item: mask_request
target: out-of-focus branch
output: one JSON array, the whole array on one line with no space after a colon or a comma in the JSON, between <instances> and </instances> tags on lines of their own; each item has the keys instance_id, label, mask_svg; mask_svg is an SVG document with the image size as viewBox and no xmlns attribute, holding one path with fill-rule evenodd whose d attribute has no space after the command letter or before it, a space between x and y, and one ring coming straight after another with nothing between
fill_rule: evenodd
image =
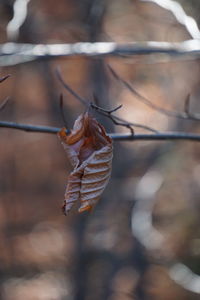
<instances>
[{"instance_id":1,"label":"out-of-focus branch","mask_svg":"<svg viewBox=\"0 0 200 300\"><path fill-rule=\"evenodd\" d=\"M181 119L192 120L199 121L200 119L200 114L196 114L191 112L190 109L190 95L186 98L184 108L184 112L179 112L171 110L166 109L159 106L155 104L150 100L139 93L133 86L133 85L123 79L108 65L108 67L111 73L114 77L116 79L123 84L123 86L129 90L136 98L147 106L151 108L156 111L169 117L173 117Z\"/></svg>"},{"instance_id":2,"label":"out-of-focus branch","mask_svg":"<svg viewBox=\"0 0 200 300\"><path fill-rule=\"evenodd\" d=\"M15 65L39 59L49 59L57 57L78 56L103 57L104 56L132 56L137 55L160 54L164 54L168 56L186 56L194 59L200 56L200 40L196 39L197 40L188 40L180 43L158 42L154 41L140 42L133 42L122 44L111 42L103 42L87 43L87 42L71 44L30 44L10 43L0 44L0 66L4 66Z\"/></svg>"},{"instance_id":3,"label":"out-of-focus branch","mask_svg":"<svg viewBox=\"0 0 200 300\"><path fill-rule=\"evenodd\" d=\"M24 131L32 132L47 133L55 134L61 129L59 128L47 126L41 126L28 124L24 124L12 122L6 121L0 121L0 127L15 129L16 129Z\"/></svg>"},{"instance_id":4,"label":"out-of-focus branch","mask_svg":"<svg viewBox=\"0 0 200 300\"><path fill-rule=\"evenodd\" d=\"M20 27L22 26L27 16L27 7L30 0L15 0L14 4L13 5L13 17L10 21L7 26L7 33L8 39L12 40L16 40L18 37Z\"/></svg>"},{"instance_id":5,"label":"out-of-focus branch","mask_svg":"<svg viewBox=\"0 0 200 300\"><path fill-rule=\"evenodd\" d=\"M151 2L161 7L166 10L170 11L173 15L178 23L185 27L185 28L189 34L190 34L193 39L200 39L200 31L198 27L197 23L194 18L191 17L186 14L181 4L176 1L170 0L141 0L139 1L146 2Z\"/></svg>"},{"instance_id":6,"label":"out-of-focus branch","mask_svg":"<svg viewBox=\"0 0 200 300\"><path fill-rule=\"evenodd\" d=\"M153 225L153 213L154 207L156 200L156 194L159 190L163 183L163 179L161 173L157 171L148 171L139 182L135 190L135 197L137 201L132 211L131 224L133 234L145 248L147 250L156 252L164 247L166 241L164 235L159 232ZM187 266L180 262L174 261L169 262L163 261L163 263L166 267L168 271L171 278L178 284L184 288L194 293L200 294L200 276L191 271Z\"/></svg>"},{"instance_id":7,"label":"out-of-focus branch","mask_svg":"<svg viewBox=\"0 0 200 300\"><path fill-rule=\"evenodd\" d=\"M9 97L7 97L7 98L3 100L0 104L0 111L4 109L7 104L9 100Z\"/></svg>"},{"instance_id":8,"label":"out-of-focus branch","mask_svg":"<svg viewBox=\"0 0 200 300\"><path fill-rule=\"evenodd\" d=\"M152 132L157 133L158 131L148 126L141 124L130 122L127 121L117 116L113 115L113 111L114 112L123 106L121 105L116 108L109 110L102 108L93 103L86 99L85 99L75 92L64 80L62 76L61 72L59 68L58 69L57 67L56 72L57 77L63 86L67 91L69 93L77 100L83 104L87 109L93 109L100 113L102 115L108 118L116 125L122 126L128 128L130 128L129 129L132 135L134 132L133 127L143 128L144 129Z\"/></svg>"},{"instance_id":9,"label":"out-of-focus branch","mask_svg":"<svg viewBox=\"0 0 200 300\"><path fill-rule=\"evenodd\" d=\"M200 294L200 276L191 271L186 265L180 262L176 262L170 266L169 269L169 274L171 278L172 279L178 284L188 291L198 294Z\"/></svg>"},{"instance_id":10,"label":"out-of-focus branch","mask_svg":"<svg viewBox=\"0 0 200 300\"><path fill-rule=\"evenodd\" d=\"M200 134L191 133L177 132L165 132L167 133L147 134L135 134L133 135L129 133L122 134L118 133L112 133L108 134L113 140L120 141L146 141L150 140L157 141L176 140L195 141L200 142ZM44 133L56 134L61 128L46 126L33 125L29 124L24 124L6 121L0 121L0 127L14 129L31 132ZM67 133L69 133L69 130L67 130Z\"/></svg>"},{"instance_id":11,"label":"out-of-focus branch","mask_svg":"<svg viewBox=\"0 0 200 300\"><path fill-rule=\"evenodd\" d=\"M0 104L0 111L4 109L4 108L7 104L9 100L9 97L7 97L7 98L3 100ZM0 83L1 83L6 80L6 79L10 77L10 74L7 75L2 77L0 77Z\"/></svg>"}]
</instances>

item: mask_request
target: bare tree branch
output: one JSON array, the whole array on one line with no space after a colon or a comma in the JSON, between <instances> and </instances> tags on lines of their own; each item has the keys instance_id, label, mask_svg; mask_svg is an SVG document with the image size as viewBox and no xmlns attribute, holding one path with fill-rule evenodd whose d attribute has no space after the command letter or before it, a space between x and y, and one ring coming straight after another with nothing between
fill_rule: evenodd
<instances>
[{"instance_id":1,"label":"bare tree branch","mask_svg":"<svg viewBox=\"0 0 200 300\"><path fill-rule=\"evenodd\" d=\"M23 24L27 16L27 7L30 0L15 0L14 4L13 5L13 17L8 24L6 29L7 31L7 33L8 39L15 40L19 37L18 36L20 28Z\"/></svg>"},{"instance_id":2,"label":"bare tree branch","mask_svg":"<svg viewBox=\"0 0 200 300\"><path fill-rule=\"evenodd\" d=\"M173 117L181 119L192 120L199 121L200 119L200 115L189 112L189 99L186 99L185 106L185 111L183 112L179 112L165 109L155 104L151 101L145 97L140 94L133 86L133 85L123 79L114 71L112 67L108 65L108 67L113 77L123 84L136 98L147 106L160 113L165 115L169 117Z\"/></svg>"},{"instance_id":3,"label":"bare tree branch","mask_svg":"<svg viewBox=\"0 0 200 300\"><path fill-rule=\"evenodd\" d=\"M147 134L135 134L133 135L129 133L122 134L118 133L112 133L108 134L113 140L118 141L145 141L152 140L157 141L176 140L180 140L193 141L200 142L200 134L191 133L179 132L165 132L167 133ZM55 134L60 131L61 128L55 127L26 124L4 121L0 121L0 127L14 129L31 132ZM66 133L70 133L69 129Z\"/></svg>"},{"instance_id":4,"label":"bare tree branch","mask_svg":"<svg viewBox=\"0 0 200 300\"><path fill-rule=\"evenodd\" d=\"M113 109L109 110L102 108L91 102L86 99L83 98L72 89L64 80L61 74L61 72L59 68L56 69L56 74L59 80L64 87L73 97L84 105L87 109L91 108L95 110L101 114L102 115L108 118L116 125L123 126L130 129L131 134L135 133L132 127L144 128L143 129L156 133L158 132L158 131L148 126L141 124L129 122L117 116L113 115L113 111L114 112L122 107L122 105L119 106ZM95 99L93 100L97 100L97 97L95 96L94 95Z\"/></svg>"},{"instance_id":5,"label":"bare tree branch","mask_svg":"<svg viewBox=\"0 0 200 300\"><path fill-rule=\"evenodd\" d=\"M191 17L186 14L181 4L176 1L170 0L139 0L142 2L151 2L158 5L159 6L166 10L170 11L173 15L178 23L185 27L186 30L190 35L193 39L200 39L200 29L199 31L198 25L194 18Z\"/></svg>"},{"instance_id":6,"label":"bare tree branch","mask_svg":"<svg viewBox=\"0 0 200 300\"><path fill-rule=\"evenodd\" d=\"M12 122L6 121L0 121L0 127L9 128L25 131L31 132L48 133L55 134L61 129L59 128L47 126L41 126L28 124L24 124ZM69 133L68 131L67 133Z\"/></svg>"},{"instance_id":7,"label":"bare tree branch","mask_svg":"<svg viewBox=\"0 0 200 300\"><path fill-rule=\"evenodd\" d=\"M188 58L197 59L200 55L200 40L196 39L197 40L187 40L181 43L159 42L153 41L124 43L106 42L101 42L87 43L87 42L71 44L34 44L6 43L0 45L0 66L4 66L15 65L39 59L51 59L56 57L79 56L99 57L110 56L127 56L155 54L164 54L168 56L187 56Z\"/></svg>"}]
</instances>

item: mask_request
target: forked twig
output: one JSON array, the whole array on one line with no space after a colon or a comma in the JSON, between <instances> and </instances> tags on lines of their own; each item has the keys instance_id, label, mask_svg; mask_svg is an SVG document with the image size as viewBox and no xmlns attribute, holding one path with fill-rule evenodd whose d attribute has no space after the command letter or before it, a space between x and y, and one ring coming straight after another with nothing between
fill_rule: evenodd
<instances>
[{"instance_id":1,"label":"forked twig","mask_svg":"<svg viewBox=\"0 0 200 300\"><path fill-rule=\"evenodd\" d=\"M104 112L108 114L109 115L110 115L119 109L122 108L123 105L121 104L116 107L112 109L108 109L102 108L96 104L95 104L91 102L90 105L90 106L98 111ZM97 96L95 94L94 97L95 102L99 103L98 102L98 100L99 100Z\"/></svg>"},{"instance_id":2,"label":"forked twig","mask_svg":"<svg viewBox=\"0 0 200 300\"><path fill-rule=\"evenodd\" d=\"M131 134L134 134L134 131L132 127L135 127L142 128L149 131L156 133L158 132L158 131L150 127L140 124L128 122L125 120L121 118L114 115L113 116L113 112L115 112L123 106L121 105L120 105L113 109L109 110L102 108L91 102L83 98L79 95L66 83L62 77L60 69L57 68L56 70L56 74L59 80L67 91L72 95L85 106L88 108L91 108L95 110L101 114L108 118L116 125L122 126L127 128L130 130ZM94 97L97 99L97 98L95 95Z\"/></svg>"}]
</instances>

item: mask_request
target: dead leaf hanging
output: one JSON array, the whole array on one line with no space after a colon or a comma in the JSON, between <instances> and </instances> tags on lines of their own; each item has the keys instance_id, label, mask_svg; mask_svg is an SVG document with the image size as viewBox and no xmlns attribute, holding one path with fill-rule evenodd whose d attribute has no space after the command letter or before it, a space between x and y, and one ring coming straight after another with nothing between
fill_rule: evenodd
<instances>
[{"instance_id":1,"label":"dead leaf hanging","mask_svg":"<svg viewBox=\"0 0 200 300\"><path fill-rule=\"evenodd\" d=\"M66 131L64 127L58 134L58 135L70 161L74 169L70 174L65 194L65 198L63 208L64 214L67 214L75 202L79 201L80 205L79 212L90 211L98 201L110 178L113 152L112 141L105 131L104 127L95 120L90 114L86 112L78 117L78 118L75 122L72 132L67 136Z\"/></svg>"}]
</instances>

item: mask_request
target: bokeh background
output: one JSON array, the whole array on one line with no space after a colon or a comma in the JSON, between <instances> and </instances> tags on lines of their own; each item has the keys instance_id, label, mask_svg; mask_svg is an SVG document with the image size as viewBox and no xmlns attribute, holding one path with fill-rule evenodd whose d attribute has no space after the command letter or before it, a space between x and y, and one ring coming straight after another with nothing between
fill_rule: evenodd
<instances>
[{"instance_id":1,"label":"bokeh background","mask_svg":"<svg viewBox=\"0 0 200 300\"><path fill-rule=\"evenodd\" d=\"M189 267L197 281L193 282L199 290L200 260L200 145L196 142L157 142L153 141L115 142L112 177L99 203L91 214L87 213L80 215L73 209L66 218L61 211L67 177L71 169L70 165L56 135L26 132L0 128L0 300L102 300L151 299L155 300L200 299L200 294L188 290L182 282L175 281L170 270L179 263L179 273L183 274L184 270L181 266ZM92 100L94 94L98 96L100 107L111 108L123 103L122 109L116 113L129 121L141 123L161 131L170 131L199 132L199 122L167 117L143 104L113 78L106 65L111 65L123 79L130 81L139 92L156 104L168 109L183 111L185 100L189 93L191 98L191 109L196 112L200 111L200 91L199 86L200 70L199 59L173 58L146 56L96 58L80 57L59 58L52 60L41 60L18 65L0 68L0 76L11 74L11 77L0 85L0 101L9 96L10 100L6 106L0 113L0 119L32 124L62 127L63 123L59 107L59 95L62 91L64 98L64 110L69 129L80 113L84 111L84 107L68 94L67 94L55 75L56 67L60 67L64 78L72 88L87 99ZM104 41L124 42L153 40L157 41L180 42L191 38L186 29L178 23L170 12L154 4L140 1L120 0L99 1L95 0L61 0L57 1L31 0L28 4L27 15L15 38L8 35L8 25L13 16L13 0L0 0L0 44L10 41L25 43L66 43ZM186 1L180 1L187 13L200 22L200 5L198 0ZM97 119L105 126L108 132L127 132L126 128L113 125L111 121L96 114ZM154 226L154 232L149 224L148 215ZM135 132L145 132L137 128Z\"/></svg>"}]
</instances>

